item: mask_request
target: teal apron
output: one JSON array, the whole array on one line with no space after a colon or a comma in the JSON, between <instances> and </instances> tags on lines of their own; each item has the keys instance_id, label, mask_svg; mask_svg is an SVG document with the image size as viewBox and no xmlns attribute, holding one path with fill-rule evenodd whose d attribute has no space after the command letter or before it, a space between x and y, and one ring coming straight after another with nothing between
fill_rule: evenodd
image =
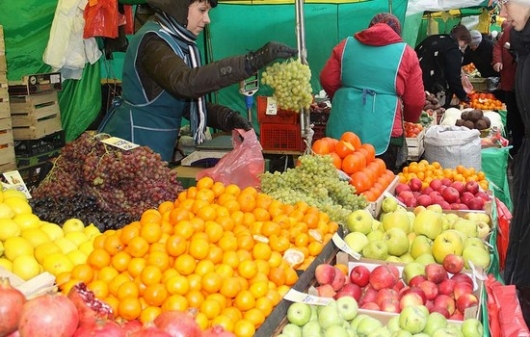
<instances>
[{"instance_id":1,"label":"teal apron","mask_svg":"<svg viewBox=\"0 0 530 337\"><path fill-rule=\"evenodd\" d=\"M183 112L188 101L175 98L165 91L149 102L134 64L138 55L138 49L143 36L147 33L155 33L167 42L177 55L184 59L184 55L174 38L161 29L160 25L154 22L149 22L144 25L133 38L128 48L124 61L122 85L123 97L114 102L99 128L100 132L108 133L113 136L125 139L137 144L150 147L154 151L160 153L162 160L171 161L180 128Z\"/></svg>"},{"instance_id":2,"label":"teal apron","mask_svg":"<svg viewBox=\"0 0 530 337\"><path fill-rule=\"evenodd\" d=\"M346 42L343 53L341 75L342 86L335 94L332 101L332 107L326 129L326 136L339 139L344 132L352 131L358 135L363 143L370 143L376 148L376 156L384 153L387 149L390 142L392 130L396 113L401 103L399 98L396 94L396 83L398 70L406 45L405 43L397 43L379 47L365 45L350 36Z\"/></svg>"}]
</instances>

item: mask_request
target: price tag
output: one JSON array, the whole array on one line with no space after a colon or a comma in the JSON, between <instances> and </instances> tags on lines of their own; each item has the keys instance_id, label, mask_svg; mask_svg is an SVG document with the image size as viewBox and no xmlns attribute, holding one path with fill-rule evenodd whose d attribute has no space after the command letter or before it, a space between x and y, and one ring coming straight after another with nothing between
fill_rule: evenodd
<instances>
[{"instance_id":1,"label":"price tag","mask_svg":"<svg viewBox=\"0 0 530 337\"><path fill-rule=\"evenodd\" d=\"M284 296L284 299L294 302L298 302L316 305L324 305L324 306L330 303L334 299L330 298L320 297L303 293L291 288Z\"/></svg>"},{"instance_id":2,"label":"price tag","mask_svg":"<svg viewBox=\"0 0 530 337\"><path fill-rule=\"evenodd\" d=\"M119 148L123 150L131 150L135 148L141 146L139 145L117 137L111 137L106 139L102 140L103 143Z\"/></svg>"},{"instance_id":3,"label":"price tag","mask_svg":"<svg viewBox=\"0 0 530 337\"><path fill-rule=\"evenodd\" d=\"M272 97L267 97L267 103L265 113L267 115L277 115L278 112L276 100Z\"/></svg>"},{"instance_id":4,"label":"price tag","mask_svg":"<svg viewBox=\"0 0 530 337\"><path fill-rule=\"evenodd\" d=\"M338 234L339 233L335 233L332 237L332 239L334 243L337 247L351 256L357 260L361 260L361 255L358 253L352 250L346 243Z\"/></svg>"},{"instance_id":5,"label":"price tag","mask_svg":"<svg viewBox=\"0 0 530 337\"><path fill-rule=\"evenodd\" d=\"M8 190L17 190L21 192L29 199L31 198L31 195L20 174L18 170L16 170L12 171L4 172L3 175L7 183L2 182L3 189Z\"/></svg>"}]
</instances>

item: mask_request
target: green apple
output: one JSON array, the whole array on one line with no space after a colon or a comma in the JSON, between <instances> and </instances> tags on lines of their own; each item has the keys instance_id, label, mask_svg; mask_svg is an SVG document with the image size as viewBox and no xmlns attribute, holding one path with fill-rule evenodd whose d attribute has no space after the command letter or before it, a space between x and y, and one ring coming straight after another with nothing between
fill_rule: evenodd
<instances>
[{"instance_id":1,"label":"green apple","mask_svg":"<svg viewBox=\"0 0 530 337\"><path fill-rule=\"evenodd\" d=\"M313 320L315 321L310 321L303 326L302 329L302 337L319 337L323 336L323 333L321 328L320 325L317 320Z\"/></svg>"},{"instance_id":2,"label":"green apple","mask_svg":"<svg viewBox=\"0 0 530 337\"><path fill-rule=\"evenodd\" d=\"M318 320L321 327L325 330L332 326L337 325L341 325L344 323L344 319L340 315L340 314L336 305L326 305L320 310Z\"/></svg>"},{"instance_id":3,"label":"green apple","mask_svg":"<svg viewBox=\"0 0 530 337\"><path fill-rule=\"evenodd\" d=\"M477 223L475 221L469 220L463 218L459 218L455 223L454 225L454 229L461 232L465 234L469 237L477 237L478 235Z\"/></svg>"},{"instance_id":4,"label":"green apple","mask_svg":"<svg viewBox=\"0 0 530 337\"><path fill-rule=\"evenodd\" d=\"M391 337L412 337L413 335L409 332L405 330L401 329L392 333ZM398 315L397 317L399 317ZM415 334L414 336L416 336Z\"/></svg>"},{"instance_id":5,"label":"green apple","mask_svg":"<svg viewBox=\"0 0 530 337\"><path fill-rule=\"evenodd\" d=\"M437 312L434 312L430 313L427 319L427 323L423 331L423 332L428 334L429 335L433 335L433 333L439 329L446 328L447 326L447 318L441 314Z\"/></svg>"},{"instance_id":6,"label":"green apple","mask_svg":"<svg viewBox=\"0 0 530 337\"><path fill-rule=\"evenodd\" d=\"M370 242L374 241L378 241L383 240L384 235L384 231L382 229L378 229L367 234L367 237Z\"/></svg>"},{"instance_id":7,"label":"green apple","mask_svg":"<svg viewBox=\"0 0 530 337\"><path fill-rule=\"evenodd\" d=\"M358 326L362 320L363 320L368 317L370 317L366 314L358 314L350 323L350 327L355 331L357 330Z\"/></svg>"},{"instance_id":8,"label":"green apple","mask_svg":"<svg viewBox=\"0 0 530 337\"><path fill-rule=\"evenodd\" d=\"M490 234L491 230L490 225L483 221L477 221L478 238L485 240L488 236Z\"/></svg>"},{"instance_id":9,"label":"green apple","mask_svg":"<svg viewBox=\"0 0 530 337\"><path fill-rule=\"evenodd\" d=\"M453 228L454 224L459 219L460 219L459 215L455 213L444 213L443 216L449 223L450 228Z\"/></svg>"},{"instance_id":10,"label":"green apple","mask_svg":"<svg viewBox=\"0 0 530 337\"><path fill-rule=\"evenodd\" d=\"M407 210L407 208L403 206L398 204L397 209L396 207L396 212L406 212Z\"/></svg>"},{"instance_id":11,"label":"green apple","mask_svg":"<svg viewBox=\"0 0 530 337\"><path fill-rule=\"evenodd\" d=\"M410 252L408 252L400 256L400 258L401 262L406 264L414 261L414 259L411 255Z\"/></svg>"},{"instance_id":12,"label":"green apple","mask_svg":"<svg viewBox=\"0 0 530 337\"><path fill-rule=\"evenodd\" d=\"M368 336L373 337L391 337L391 335L392 335L387 326L381 326L370 333ZM331 337L333 337L332 335Z\"/></svg>"},{"instance_id":13,"label":"green apple","mask_svg":"<svg viewBox=\"0 0 530 337\"><path fill-rule=\"evenodd\" d=\"M353 212L347 217L346 222L346 228L351 232L360 232L364 234L367 234L372 231L372 227L373 217L370 212L364 209L360 209Z\"/></svg>"},{"instance_id":14,"label":"green apple","mask_svg":"<svg viewBox=\"0 0 530 337\"><path fill-rule=\"evenodd\" d=\"M342 326L331 326L330 328L326 329L324 333L324 337L348 337L350 336L346 328Z\"/></svg>"},{"instance_id":15,"label":"green apple","mask_svg":"<svg viewBox=\"0 0 530 337\"><path fill-rule=\"evenodd\" d=\"M435 238L433 243L432 250L432 254L437 263L442 263L445 256L449 254L462 255L464 244L461 235L457 232L453 230L448 230L443 232Z\"/></svg>"},{"instance_id":16,"label":"green apple","mask_svg":"<svg viewBox=\"0 0 530 337\"><path fill-rule=\"evenodd\" d=\"M489 266L491 262L491 258L488 251L475 246L469 246L464 249L462 255L464 259L466 269L471 269L470 260L474 266L486 270Z\"/></svg>"},{"instance_id":17,"label":"green apple","mask_svg":"<svg viewBox=\"0 0 530 337\"><path fill-rule=\"evenodd\" d=\"M358 335L367 336L379 328L383 326L383 324L377 319L373 317L369 316L365 318L358 324L357 329L357 331Z\"/></svg>"},{"instance_id":18,"label":"green apple","mask_svg":"<svg viewBox=\"0 0 530 337\"><path fill-rule=\"evenodd\" d=\"M385 260L388 256L388 248L384 240L379 240L375 241L372 241L368 243L369 244L365 246L362 251L362 255L367 258L375 259L380 260Z\"/></svg>"},{"instance_id":19,"label":"green apple","mask_svg":"<svg viewBox=\"0 0 530 337\"><path fill-rule=\"evenodd\" d=\"M422 333L414 334L411 336L416 337L431 337L431 336L422 332Z\"/></svg>"},{"instance_id":20,"label":"green apple","mask_svg":"<svg viewBox=\"0 0 530 337\"><path fill-rule=\"evenodd\" d=\"M399 315L400 328L408 331L413 334L422 332L425 327L427 323L427 315L424 310L423 310L418 306L408 306L403 309Z\"/></svg>"},{"instance_id":21,"label":"green apple","mask_svg":"<svg viewBox=\"0 0 530 337\"><path fill-rule=\"evenodd\" d=\"M414 223L416 215L412 211L408 211L406 212L409 218L409 232L413 232Z\"/></svg>"},{"instance_id":22,"label":"green apple","mask_svg":"<svg viewBox=\"0 0 530 337\"><path fill-rule=\"evenodd\" d=\"M306 303L300 302L293 302L289 307L287 311L287 318L289 322L296 325L301 326L305 325L310 320L312 311L310 305Z\"/></svg>"},{"instance_id":23,"label":"green apple","mask_svg":"<svg viewBox=\"0 0 530 337\"><path fill-rule=\"evenodd\" d=\"M392 196L388 196L384 198L382 202L381 207L382 212L387 213L393 212L396 211L398 204L398 202L396 198Z\"/></svg>"},{"instance_id":24,"label":"green apple","mask_svg":"<svg viewBox=\"0 0 530 337\"><path fill-rule=\"evenodd\" d=\"M392 317L388 320L387 325L388 328L391 333L400 330L399 323L399 316L397 315Z\"/></svg>"},{"instance_id":25,"label":"green apple","mask_svg":"<svg viewBox=\"0 0 530 337\"><path fill-rule=\"evenodd\" d=\"M403 262L400 258L400 257L392 255L390 255L384 260L388 262L403 263Z\"/></svg>"},{"instance_id":26,"label":"green apple","mask_svg":"<svg viewBox=\"0 0 530 337\"><path fill-rule=\"evenodd\" d=\"M448 230L447 231L447 232L456 233L461 239L463 243L465 242L468 237L466 234L461 232L454 229L450 229Z\"/></svg>"},{"instance_id":27,"label":"green apple","mask_svg":"<svg viewBox=\"0 0 530 337\"><path fill-rule=\"evenodd\" d=\"M382 221L382 226L385 231L391 228L397 228L395 227L402 229L407 234L410 230L410 219L406 212L394 212L386 214Z\"/></svg>"},{"instance_id":28,"label":"green apple","mask_svg":"<svg viewBox=\"0 0 530 337\"><path fill-rule=\"evenodd\" d=\"M400 228L396 227L392 227L385 231L383 240L384 240L388 248L388 254L396 256L399 256L409 251L409 241L406 232Z\"/></svg>"},{"instance_id":29,"label":"green apple","mask_svg":"<svg viewBox=\"0 0 530 337\"><path fill-rule=\"evenodd\" d=\"M414 261L418 263L422 264L425 266L431 263L436 263L436 261L433 255L428 253L424 253L426 254L422 254L415 259Z\"/></svg>"},{"instance_id":30,"label":"green apple","mask_svg":"<svg viewBox=\"0 0 530 337\"><path fill-rule=\"evenodd\" d=\"M431 336L434 337L463 337L464 335L460 332L453 329L448 328L444 328L439 330L438 330Z\"/></svg>"},{"instance_id":31,"label":"green apple","mask_svg":"<svg viewBox=\"0 0 530 337\"><path fill-rule=\"evenodd\" d=\"M425 210L427 208L424 206L418 205L420 206L416 206L413 210L413 213L416 215Z\"/></svg>"},{"instance_id":32,"label":"green apple","mask_svg":"<svg viewBox=\"0 0 530 337\"><path fill-rule=\"evenodd\" d=\"M475 318L468 318L462 323L461 330L464 336L465 337L479 337L483 336L484 330L482 323L477 319Z\"/></svg>"},{"instance_id":33,"label":"green apple","mask_svg":"<svg viewBox=\"0 0 530 337\"><path fill-rule=\"evenodd\" d=\"M424 235L417 235L412 242L412 243L410 247L410 253L411 255L414 259L418 257L423 254L429 253L430 255L432 252L432 248L433 240Z\"/></svg>"},{"instance_id":34,"label":"green apple","mask_svg":"<svg viewBox=\"0 0 530 337\"><path fill-rule=\"evenodd\" d=\"M464 242L464 249L470 246L475 246L485 250L487 249L485 244L484 241L476 237L468 237Z\"/></svg>"},{"instance_id":35,"label":"green apple","mask_svg":"<svg viewBox=\"0 0 530 337\"><path fill-rule=\"evenodd\" d=\"M358 253L360 253L365 246L369 243L369 241L366 235L360 232L352 232L347 234L344 238L345 243L347 244L349 248Z\"/></svg>"},{"instance_id":36,"label":"green apple","mask_svg":"<svg viewBox=\"0 0 530 337\"><path fill-rule=\"evenodd\" d=\"M433 240L443 231L443 226L441 218L443 215L432 210L426 209L416 215L414 222L414 232L419 235L424 235Z\"/></svg>"},{"instance_id":37,"label":"green apple","mask_svg":"<svg viewBox=\"0 0 530 337\"><path fill-rule=\"evenodd\" d=\"M375 218L372 222L372 231L380 229L382 225L381 221L380 221L376 219Z\"/></svg>"},{"instance_id":38,"label":"green apple","mask_svg":"<svg viewBox=\"0 0 530 337\"><path fill-rule=\"evenodd\" d=\"M421 263L417 262L411 262L406 264L403 268L402 275L403 281L407 284L409 284L410 280L414 277L418 275L422 275L425 276L425 265Z\"/></svg>"},{"instance_id":39,"label":"green apple","mask_svg":"<svg viewBox=\"0 0 530 337\"><path fill-rule=\"evenodd\" d=\"M447 230L451 228L451 225L448 219L446 218L448 217L442 216L441 221L442 219L442 231Z\"/></svg>"},{"instance_id":40,"label":"green apple","mask_svg":"<svg viewBox=\"0 0 530 337\"><path fill-rule=\"evenodd\" d=\"M341 316L344 320L349 321L353 320L357 315L358 311L358 305L356 299L351 296L342 296L336 300L338 311Z\"/></svg>"},{"instance_id":41,"label":"green apple","mask_svg":"<svg viewBox=\"0 0 530 337\"><path fill-rule=\"evenodd\" d=\"M436 204L432 204L426 207L427 210L431 210L436 212L440 214L444 213L443 212L443 210L441 206L442 205Z\"/></svg>"},{"instance_id":42,"label":"green apple","mask_svg":"<svg viewBox=\"0 0 530 337\"><path fill-rule=\"evenodd\" d=\"M301 327L297 325L292 323L288 323L283 327L282 332L285 336L294 337L302 337L302 329Z\"/></svg>"}]
</instances>

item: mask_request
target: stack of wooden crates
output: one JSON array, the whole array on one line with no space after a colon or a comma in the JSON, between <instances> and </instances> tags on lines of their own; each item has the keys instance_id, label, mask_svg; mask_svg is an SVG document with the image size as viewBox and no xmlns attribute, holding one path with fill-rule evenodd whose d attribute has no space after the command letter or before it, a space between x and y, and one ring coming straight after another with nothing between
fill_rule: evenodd
<instances>
[{"instance_id":1,"label":"stack of wooden crates","mask_svg":"<svg viewBox=\"0 0 530 337\"><path fill-rule=\"evenodd\" d=\"M9 95L8 91L7 68L5 48L3 28L0 24L0 173L10 171L16 169L16 164L14 146L14 142L10 112Z\"/></svg>"},{"instance_id":2,"label":"stack of wooden crates","mask_svg":"<svg viewBox=\"0 0 530 337\"><path fill-rule=\"evenodd\" d=\"M58 99L58 92L61 88L61 78L60 73L48 73L23 76L22 81L9 81L9 96L12 125L15 144L15 154L17 168L28 187L37 186L52 166L50 159L59 155L61 149L65 143L62 127L60 109Z\"/></svg>"}]
</instances>

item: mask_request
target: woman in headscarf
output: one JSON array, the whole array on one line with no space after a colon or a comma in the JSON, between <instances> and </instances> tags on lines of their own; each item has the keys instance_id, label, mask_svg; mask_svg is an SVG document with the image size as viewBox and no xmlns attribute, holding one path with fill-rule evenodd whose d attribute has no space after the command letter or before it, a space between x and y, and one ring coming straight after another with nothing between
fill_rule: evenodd
<instances>
[{"instance_id":1,"label":"woman in headscarf","mask_svg":"<svg viewBox=\"0 0 530 337\"><path fill-rule=\"evenodd\" d=\"M420 67L414 50L401 39L401 25L397 17L389 13L379 13L373 17L368 28L340 42L333 50L320 75L320 81L325 91L332 100L332 107L326 129L326 136L339 139L344 132L352 131L358 135L363 143L370 143L375 147L376 155L385 161L387 168L397 172L406 159L406 146L404 136L404 121L417 122L421 114L425 99Z\"/></svg>"},{"instance_id":2,"label":"woman in headscarf","mask_svg":"<svg viewBox=\"0 0 530 337\"><path fill-rule=\"evenodd\" d=\"M121 100L115 103L100 126L99 131L146 146L161 154L163 160L171 161L183 117L190 121L191 130L196 144L203 143L207 126L225 131L240 128L247 130L252 128L251 124L237 112L223 106L213 104L206 101L205 95L244 80L277 58L289 58L297 55L297 50L276 42L270 42L257 51L240 56L230 57L205 65L201 65L201 58L196 42L198 36L210 22L209 11L217 5L217 0L148 0L147 2L156 12L154 20L146 23L132 38L124 59Z\"/></svg>"}]
</instances>

